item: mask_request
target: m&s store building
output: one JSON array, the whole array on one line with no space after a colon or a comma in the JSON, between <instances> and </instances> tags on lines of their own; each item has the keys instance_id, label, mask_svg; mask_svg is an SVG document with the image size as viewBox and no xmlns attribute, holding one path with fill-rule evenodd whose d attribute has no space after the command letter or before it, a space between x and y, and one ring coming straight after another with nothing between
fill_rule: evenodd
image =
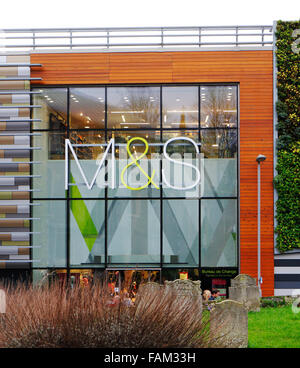
<instances>
[{"instance_id":1,"label":"m&s store building","mask_svg":"<svg viewBox=\"0 0 300 368\"><path fill-rule=\"evenodd\" d=\"M0 278L12 280L25 279L35 282L47 282L56 279L80 283L84 277L90 281L107 277L113 281L139 284L147 280L161 282L178 278L200 280L204 289L218 288L225 295L231 279L241 272L257 278L260 270L263 296L284 295L297 286L294 281L276 274L276 264L282 262L284 255L276 255L274 235L274 208L275 116L274 109L276 94L274 55L274 26L263 26L151 28L41 29L3 30L0 48ZM283 259L298 262L300 257L294 252ZM266 156L264 161L256 161L259 155ZM257 177L260 168L260 185Z\"/></svg>"}]
</instances>

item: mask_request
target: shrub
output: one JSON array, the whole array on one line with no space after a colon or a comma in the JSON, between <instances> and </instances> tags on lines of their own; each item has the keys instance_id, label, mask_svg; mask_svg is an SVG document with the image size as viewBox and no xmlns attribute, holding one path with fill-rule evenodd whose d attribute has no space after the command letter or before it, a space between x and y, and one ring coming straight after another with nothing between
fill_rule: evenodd
<instances>
[{"instance_id":1,"label":"shrub","mask_svg":"<svg viewBox=\"0 0 300 368\"><path fill-rule=\"evenodd\" d=\"M105 289L99 285L84 288L77 286L71 289L56 284L49 287L39 288L19 286L16 288L7 290L7 312L5 316L0 322L0 347L27 348L78 348L82 347L101 348L150 348L191 347L195 348L211 346L216 343L209 334L208 323L199 319L199 305L186 297L184 302L174 293L167 292L165 288L141 296L133 307L126 306L121 296L120 302L115 305L110 304L111 298Z\"/></svg>"},{"instance_id":2,"label":"shrub","mask_svg":"<svg viewBox=\"0 0 300 368\"><path fill-rule=\"evenodd\" d=\"M288 305L287 304L284 297L263 297L265 298L261 298L261 307L264 308L269 307L273 308L280 307Z\"/></svg>"}]
</instances>

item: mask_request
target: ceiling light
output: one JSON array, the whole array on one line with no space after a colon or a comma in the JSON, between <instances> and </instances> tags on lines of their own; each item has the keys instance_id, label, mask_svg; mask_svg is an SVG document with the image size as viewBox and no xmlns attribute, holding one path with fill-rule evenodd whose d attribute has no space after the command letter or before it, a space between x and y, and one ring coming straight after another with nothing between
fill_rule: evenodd
<instances>
[{"instance_id":1,"label":"ceiling light","mask_svg":"<svg viewBox=\"0 0 300 368\"><path fill-rule=\"evenodd\" d=\"M198 113L198 110L167 110L167 113Z\"/></svg>"},{"instance_id":2,"label":"ceiling light","mask_svg":"<svg viewBox=\"0 0 300 368\"><path fill-rule=\"evenodd\" d=\"M124 122L126 123L122 122L124 123L120 123L120 125L125 125L123 124L132 125L148 125L151 123L147 122L136 122L132 123Z\"/></svg>"},{"instance_id":3,"label":"ceiling light","mask_svg":"<svg viewBox=\"0 0 300 368\"><path fill-rule=\"evenodd\" d=\"M140 110L142 111L110 111L109 113L114 114L118 114L127 113L125 114L132 113L144 113L144 110Z\"/></svg>"}]
</instances>

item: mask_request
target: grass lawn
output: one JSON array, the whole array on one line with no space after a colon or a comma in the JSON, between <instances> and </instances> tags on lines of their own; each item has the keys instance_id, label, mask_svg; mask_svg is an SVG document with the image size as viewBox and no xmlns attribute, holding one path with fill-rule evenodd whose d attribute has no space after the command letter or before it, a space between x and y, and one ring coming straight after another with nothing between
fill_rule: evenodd
<instances>
[{"instance_id":1,"label":"grass lawn","mask_svg":"<svg viewBox=\"0 0 300 368\"><path fill-rule=\"evenodd\" d=\"M286 307L268 308L263 308L258 312L249 312L248 317L248 330L249 348L300 348L300 313L294 314L291 306L284 306Z\"/></svg>"}]
</instances>

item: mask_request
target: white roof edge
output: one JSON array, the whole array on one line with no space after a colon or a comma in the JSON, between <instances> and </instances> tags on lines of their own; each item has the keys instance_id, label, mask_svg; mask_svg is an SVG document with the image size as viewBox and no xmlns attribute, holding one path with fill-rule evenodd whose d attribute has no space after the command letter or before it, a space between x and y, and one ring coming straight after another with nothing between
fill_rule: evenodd
<instances>
[{"instance_id":1,"label":"white roof edge","mask_svg":"<svg viewBox=\"0 0 300 368\"><path fill-rule=\"evenodd\" d=\"M32 50L28 52L31 54L56 53L128 53L151 52L204 52L210 51L214 52L219 51L225 52L223 51L268 51L273 50L273 46L266 46L262 47L262 46L257 47L212 47L190 48L147 48L133 49L135 48L121 49L115 49L111 48L107 49L71 49L73 50L67 49L63 50L59 49L41 50Z\"/></svg>"}]
</instances>

